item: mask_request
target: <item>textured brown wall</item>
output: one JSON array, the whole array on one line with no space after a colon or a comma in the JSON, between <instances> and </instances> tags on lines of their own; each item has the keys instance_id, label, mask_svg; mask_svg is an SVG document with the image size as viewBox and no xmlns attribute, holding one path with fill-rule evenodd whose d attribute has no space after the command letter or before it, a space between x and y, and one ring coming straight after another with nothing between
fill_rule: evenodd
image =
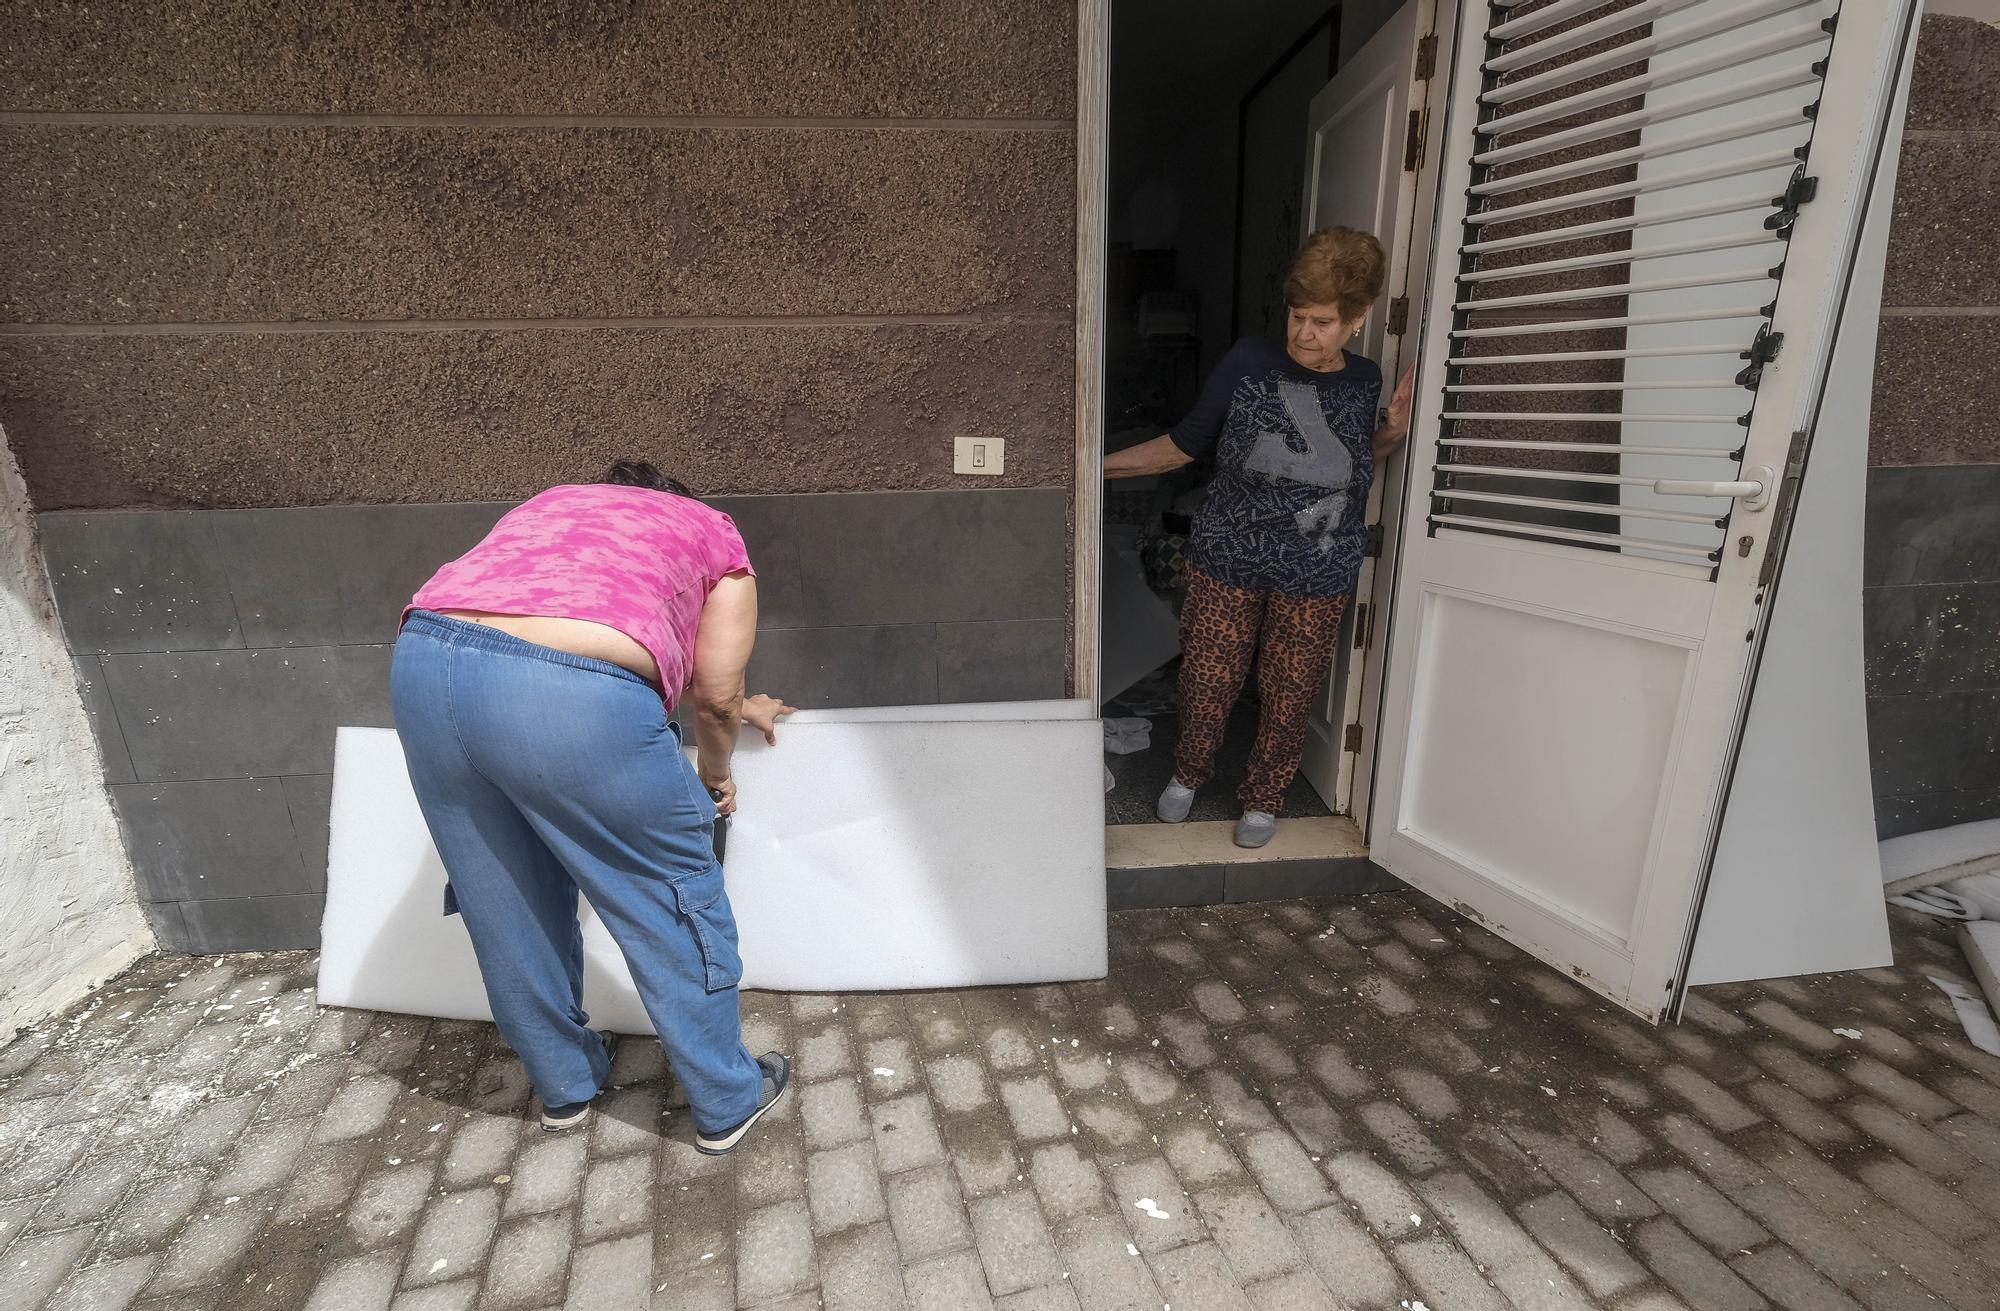
<instances>
[{"instance_id":1,"label":"textured brown wall","mask_svg":"<svg viewBox=\"0 0 2000 1311\"><path fill-rule=\"evenodd\" d=\"M1891 466L2000 463L2000 291L2000 28L1969 18L1930 15L1923 22L1906 126L1888 255L1871 425L1871 465Z\"/></svg>"},{"instance_id":2,"label":"textured brown wall","mask_svg":"<svg viewBox=\"0 0 2000 1311\"><path fill-rule=\"evenodd\" d=\"M39 507L202 506L505 498L588 472L610 454L649 454L715 493L1067 485L1072 463L1075 11L1065 0L671 5L484 2L227 3L16 6L0 47L0 222L14 256L0 265L0 410ZM1006 477L954 478L950 439L961 434L1008 438Z\"/></svg>"}]
</instances>

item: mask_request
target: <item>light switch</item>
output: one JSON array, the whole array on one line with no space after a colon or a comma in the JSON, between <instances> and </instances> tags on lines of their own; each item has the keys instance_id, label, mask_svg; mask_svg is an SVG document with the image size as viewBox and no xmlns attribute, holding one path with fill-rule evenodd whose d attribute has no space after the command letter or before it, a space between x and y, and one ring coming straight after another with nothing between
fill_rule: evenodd
<instances>
[{"instance_id":1,"label":"light switch","mask_svg":"<svg viewBox=\"0 0 2000 1311\"><path fill-rule=\"evenodd\" d=\"M996 438L962 438L956 438L954 472L963 475L1002 475L1005 471L1005 440Z\"/></svg>"}]
</instances>

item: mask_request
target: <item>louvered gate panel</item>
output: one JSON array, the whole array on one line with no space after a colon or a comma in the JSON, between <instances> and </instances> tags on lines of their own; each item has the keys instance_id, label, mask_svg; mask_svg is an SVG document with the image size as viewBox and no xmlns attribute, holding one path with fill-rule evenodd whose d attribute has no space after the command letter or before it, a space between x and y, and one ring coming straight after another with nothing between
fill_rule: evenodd
<instances>
[{"instance_id":1,"label":"louvered gate panel","mask_svg":"<svg viewBox=\"0 0 2000 1311\"><path fill-rule=\"evenodd\" d=\"M1431 532L1499 534L1649 561L1652 569L1710 577L1727 544L1730 513L1747 480L1773 486L1774 476L1741 466L1762 363L1783 344L1770 327L1798 204L1811 197L1811 138L1838 4L1795 0L1560 0L1502 3L1483 8L1487 40L1470 186L1460 229L1450 353L1429 516Z\"/></svg>"}]
</instances>

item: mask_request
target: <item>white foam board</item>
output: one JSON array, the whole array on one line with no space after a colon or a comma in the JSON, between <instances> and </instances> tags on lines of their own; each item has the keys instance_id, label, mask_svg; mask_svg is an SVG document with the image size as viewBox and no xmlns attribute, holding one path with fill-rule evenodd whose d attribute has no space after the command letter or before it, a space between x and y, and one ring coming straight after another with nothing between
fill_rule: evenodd
<instances>
[{"instance_id":1,"label":"white foam board","mask_svg":"<svg viewBox=\"0 0 2000 1311\"><path fill-rule=\"evenodd\" d=\"M1884 889L1892 894L2000 868L2000 819L1988 819L1883 840L1879 847Z\"/></svg>"},{"instance_id":2,"label":"white foam board","mask_svg":"<svg viewBox=\"0 0 2000 1311\"><path fill-rule=\"evenodd\" d=\"M724 872L739 926L746 988L815 991L899 990L1100 978L1106 971L1105 868L1101 794L1101 731L1087 702L1053 702L977 707L920 707L896 719L881 711L802 713L781 728L778 748L747 735L736 761L741 810L730 826ZM338 732L319 990L323 1003L453 1018L489 1019L490 1012L462 920L440 914L445 875L410 788L399 741L392 730L342 727ZM594 1023L622 1032L652 1032L622 956L588 908L584 909L585 1003Z\"/></svg>"}]
</instances>

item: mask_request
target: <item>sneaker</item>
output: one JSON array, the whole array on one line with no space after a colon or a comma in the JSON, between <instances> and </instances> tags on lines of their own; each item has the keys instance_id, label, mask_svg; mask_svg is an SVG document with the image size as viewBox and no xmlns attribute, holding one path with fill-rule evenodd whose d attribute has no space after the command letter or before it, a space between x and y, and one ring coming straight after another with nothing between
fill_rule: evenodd
<instances>
[{"instance_id":1,"label":"sneaker","mask_svg":"<svg viewBox=\"0 0 2000 1311\"><path fill-rule=\"evenodd\" d=\"M590 1099L580 1102L555 1106L545 1105L540 1117L542 1128L546 1131L555 1132L573 1127L586 1119L593 1103ZM607 1031L598 1031L598 1035L605 1045L607 1058L615 1056L617 1035Z\"/></svg>"},{"instance_id":2,"label":"sneaker","mask_svg":"<svg viewBox=\"0 0 2000 1311\"><path fill-rule=\"evenodd\" d=\"M1234 831L1234 844L1241 848L1254 849L1267 845L1274 837L1277 819L1273 813L1258 811L1247 811L1239 821Z\"/></svg>"},{"instance_id":3,"label":"sneaker","mask_svg":"<svg viewBox=\"0 0 2000 1311\"><path fill-rule=\"evenodd\" d=\"M739 1124L716 1134L697 1133L695 1144L697 1150L705 1155L718 1156L729 1153L759 1120L782 1100L789 1086L790 1068L787 1060L781 1053L771 1052L757 1059L764 1075L762 1097L756 1110Z\"/></svg>"},{"instance_id":4,"label":"sneaker","mask_svg":"<svg viewBox=\"0 0 2000 1311\"><path fill-rule=\"evenodd\" d=\"M1156 808L1156 814L1161 821L1169 823L1185 822L1190 812L1197 790L1182 785L1176 780L1170 780L1160 796Z\"/></svg>"}]
</instances>

